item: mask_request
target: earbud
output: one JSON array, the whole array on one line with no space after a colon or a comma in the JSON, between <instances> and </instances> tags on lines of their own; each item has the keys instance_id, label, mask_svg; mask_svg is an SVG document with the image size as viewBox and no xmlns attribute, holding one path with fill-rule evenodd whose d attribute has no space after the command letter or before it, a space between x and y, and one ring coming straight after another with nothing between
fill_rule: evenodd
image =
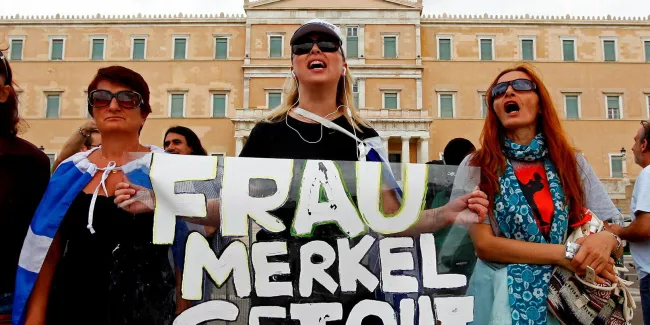
<instances>
[{"instance_id":1,"label":"earbud","mask_svg":"<svg viewBox=\"0 0 650 325\"><path fill-rule=\"evenodd\" d=\"M343 74L345 75L347 71L347 68L344 67L343 70Z\"/></svg>"},{"instance_id":2,"label":"earbud","mask_svg":"<svg viewBox=\"0 0 650 325\"><path fill-rule=\"evenodd\" d=\"M291 70L291 74L293 78L297 78L296 77L294 70Z\"/></svg>"}]
</instances>

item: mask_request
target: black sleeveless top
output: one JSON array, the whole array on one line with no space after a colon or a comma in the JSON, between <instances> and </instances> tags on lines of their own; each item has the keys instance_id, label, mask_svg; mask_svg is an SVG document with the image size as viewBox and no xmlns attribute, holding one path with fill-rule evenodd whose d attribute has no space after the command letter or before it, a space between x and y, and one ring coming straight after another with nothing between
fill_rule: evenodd
<instances>
[{"instance_id":1,"label":"black sleeveless top","mask_svg":"<svg viewBox=\"0 0 650 325\"><path fill-rule=\"evenodd\" d=\"M133 215L117 207L113 202L114 197L98 196L94 210L94 235L87 228L89 207L93 195L82 192L75 199L66 214L59 230L63 254L57 266L48 305L48 324L123 324L154 325L171 324L175 310L175 275L169 261L169 245L152 245L153 223L153 213Z\"/></svg>"}]
</instances>

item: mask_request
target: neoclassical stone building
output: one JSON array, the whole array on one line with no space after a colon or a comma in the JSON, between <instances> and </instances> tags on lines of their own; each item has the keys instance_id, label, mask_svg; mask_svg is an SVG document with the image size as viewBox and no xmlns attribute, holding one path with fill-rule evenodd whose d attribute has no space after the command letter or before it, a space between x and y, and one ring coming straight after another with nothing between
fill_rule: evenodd
<instances>
[{"instance_id":1,"label":"neoclassical stone building","mask_svg":"<svg viewBox=\"0 0 650 325\"><path fill-rule=\"evenodd\" d=\"M0 17L0 46L6 48L20 89L20 109L30 128L22 135L54 158L70 134L87 118L85 88L98 68L115 64L124 65L142 73L151 86L153 111L142 134L144 143L161 145L164 131L171 125L188 125L200 135L205 146L212 154L235 155L239 153L253 125L280 101L283 84L289 73L289 38L299 25L313 18L327 19L342 28L348 63L355 78L354 93L356 104L362 115L371 122L381 135L393 161L420 162L441 158L442 149L451 138L464 137L478 144L485 108L482 100L489 83L499 71L521 61L531 62L539 70L551 92L556 106L575 145L582 150L613 196L625 202L627 178L634 178L639 171L630 154L621 157L622 147L629 151L640 120L649 118L650 105L650 17L634 18L601 17L477 16L422 15L422 0L328 0L259 0L244 2L246 15L212 14L193 15L67 16L26 17L22 16Z\"/></svg>"}]
</instances>

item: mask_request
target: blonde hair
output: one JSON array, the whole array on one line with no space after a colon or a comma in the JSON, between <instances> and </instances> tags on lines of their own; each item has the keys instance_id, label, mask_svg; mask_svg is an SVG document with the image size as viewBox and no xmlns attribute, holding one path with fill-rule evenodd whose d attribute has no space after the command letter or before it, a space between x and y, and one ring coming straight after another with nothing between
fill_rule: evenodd
<instances>
[{"instance_id":1,"label":"blonde hair","mask_svg":"<svg viewBox=\"0 0 650 325\"><path fill-rule=\"evenodd\" d=\"M366 127L370 127L368 123L362 119L354 104L352 86L352 76L349 68L347 68L345 76L340 78L337 86L336 103L337 107L344 106L343 114L351 125L357 130L361 131L358 125ZM283 99L280 105L271 111L264 121L271 123L275 123L283 121L290 110L298 104L299 95L298 80L292 77L288 77L285 82L283 89ZM350 114L346 113L348 107Z\"/></svg>"}]
</instances>

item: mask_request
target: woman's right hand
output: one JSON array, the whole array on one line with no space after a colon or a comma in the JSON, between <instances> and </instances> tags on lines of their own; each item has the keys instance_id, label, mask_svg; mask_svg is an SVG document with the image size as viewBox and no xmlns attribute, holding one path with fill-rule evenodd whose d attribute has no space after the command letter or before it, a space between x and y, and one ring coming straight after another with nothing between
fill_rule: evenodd
<instances>
[{"instance_id":1,"label":"woman's right hand","mask_svg":"<svg viewBox=\"0 0 650 325\"><path fill-rule=\"evenodd\" d=\"M128 212L135 215L136 214L151 212L153 211L155 199L153 191L143 187L131 184L127 182L119 182L116 187L114 203L119 207Z\"/></svg>"},{"instance_id":2,"label":"woman's right hand","mask_svg":"<svg viewBox=\"0 0 650 325\"><path fill-rule=\"evenodd\" d=\"M603 270L596 274L595 281L599 284L606 284L606 279L613 283L617 282L616 276L616 272L614 268L614 258L609 258L606 266L601 269ZM564 258L560 261L559 265L583 277L586 273L585 269L582 269L579 267L574 266L575 262Z\"/></svg>"}]
</instances>

